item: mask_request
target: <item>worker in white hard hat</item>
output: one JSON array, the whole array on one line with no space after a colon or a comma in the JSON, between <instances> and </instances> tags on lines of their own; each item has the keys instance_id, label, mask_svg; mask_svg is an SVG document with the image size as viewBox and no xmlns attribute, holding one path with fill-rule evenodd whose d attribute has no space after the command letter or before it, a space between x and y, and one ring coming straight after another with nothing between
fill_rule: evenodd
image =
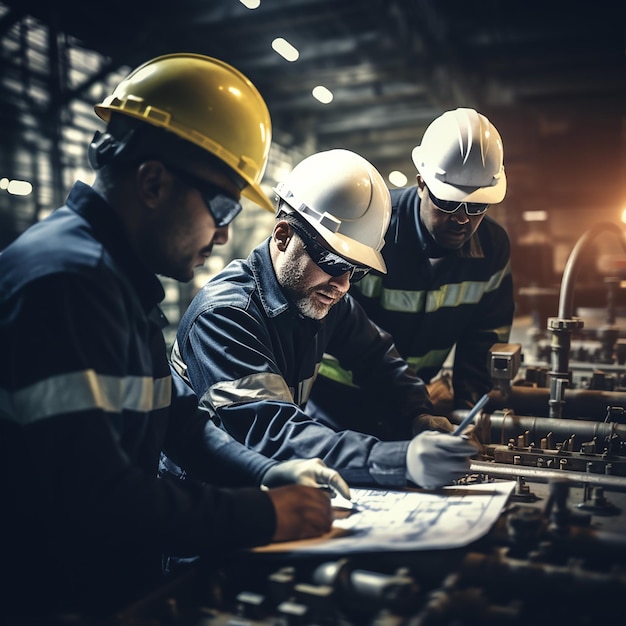
<instances>
[{"instance_id":1,"label":"worker in white hard hat","mask_svg":"<svg viewBox=\"0 0 626 626\"><path fill-rule=\"evenodd\" d=\"M489 207L504 200L507 186L501 135L488 118L473 109L459 108L444 113L430 124L412 155L417 172L415 186L391 190L392 216L382 254L388 269L386 274L373 272L351 289L351 294L362 306L374 322L391 334L400 353L418 376L427 382L436 413L450 416L451 411L467 409L493 387L488 368L489 349L495 343L508 342L514 311L513 287L510 264L510 242L506 232L489 214ZM377 434L388 408L379 400L375 389L368 389L359 384L348 369L328 355L324 358L308 409L322 420L345 419L347 414ZM453 364L451 375L445 362Z\"/></svg>"},{"instance_id":2,"label":"worker in white hard hat","mask_svg":"<svg viewBox=\"0 0 626 626\"><path fill-rule=\"evenodd\" d=\"M156 58L133 71L95 110L108 125L91 143L90 160L97 173L93 186L76 181L64 205L27 230L0 254L0 340L4 365L0 373L0 497L3 525L2 564L5 575L1 590L3 624L113 623L125 608L156 596L163 581L162 554L203 554L209 559L239 548L320 535L332 527L330 498L318 485L331 485L349 498L349 488L336 471L311 455L281 463L252 451L216 427L188 385L170 367L162 327L167 323L158 305L165 295L157 274L187 282L216 246L227 241L231 223L241 209L240 196L246 196L265 209L274 208L259 186L272 140L269 110L254 85L236 69L216 59L196 54L174 54ZM158 478L160 452L164 451L195 472L201 485Z\"/></svg>"},{"instance_id":3,"label":"worker in white hard hat","mask_svg":"<svg viewBox=\"0 0 626 626\"><path fill-rule=\"evenodd\" d=\"M478 451L467 439L451 435L452 425L444 416L434 416L425 386L399 355L389 334L373 324L347 291L373 271L383 274L387 268L381 253L391 213L390 195L379 172L364 158L348 150L336 149L315 153L297 164L288 176L276 186L277 216L271 235L245 258L232 261L200 290L181 319L172 356L173 365L190 382L205 409L236 439L274 459L314 456L336 469L350 485L381 485L399 487L411 484L430 489L449 484L467 473L471 456ZM353 372L355 380L365 387L374 387L389 406L389 430L395 437L384 440L361 431L314 420L307 412L307 401L322 358L327 351ZM420 434L414 436L416 423Z\"/></svg>"}]
</instances>

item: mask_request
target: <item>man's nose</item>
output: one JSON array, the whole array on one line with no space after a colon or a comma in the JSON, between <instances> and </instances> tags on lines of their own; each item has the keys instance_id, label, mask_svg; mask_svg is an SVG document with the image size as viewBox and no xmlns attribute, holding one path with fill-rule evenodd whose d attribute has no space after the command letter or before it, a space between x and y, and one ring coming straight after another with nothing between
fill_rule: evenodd
<instances>
[{"instance_id":1,"label":"man's nose","mask_svg":"<svg viewBox=\"0 0 626 626\"><path fill-rule=\"evenodd\" d=\"M350 272L348 271L341 275L336 277L331 277L329 283L342 291L347 292L350 286Z\"/></svg>"},{"instance_id":2,"label":"man's nose","mask_svg":"<svg viewBox=\"0 0 626 626\"><path fill-rule=\"evenodd\" d=\"M229 236L229 225L217 228L214 235L213 242L216 245L223 245L228 242Z\"/></svg>"},{"instance_id":3,"label":"man's nose","mask_svg":"<svg viewBox=\"0 0 626 626\"><path fill-rule=\"evenodd\" d=\"M466 211L466 206L463 202L452 215L452 217L457 223L462 224L469 222L469 217Z\"/></svg>"}]
</instances>

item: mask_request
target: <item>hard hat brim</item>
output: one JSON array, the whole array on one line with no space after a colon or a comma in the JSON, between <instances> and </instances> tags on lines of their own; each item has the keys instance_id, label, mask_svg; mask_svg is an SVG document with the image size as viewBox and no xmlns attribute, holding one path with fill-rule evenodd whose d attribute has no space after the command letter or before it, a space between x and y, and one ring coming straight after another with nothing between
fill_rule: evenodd
<instances>
[{"instance_id":1,"label":"hard hat brim","mask_svg":"<svg viewBox=\"0 0 626 626\"><path fill-rule=\"evenodd\" d=\"M387 273L386 265L381 253L362 243L339 233L335 233L325 227L317 221L302 213L297 212L298 217L305 220L326 242L335 253L349 261L356 264L368 267L385 274Z\"/></svg>"},{"instance_id":2,"label":"hard hat brim","mask_svg":"<svg viewBox=\"0 0 626 626\"><path fill-rule=\"evenodd\" d=\"M506 175L503 167L497 178L494 177L494 184L489 186L472 187L457 185L440 180L436 171L423 166L423 160L420 153L420 146L416 146L412 152L412 159L417 170L434 196L442 200L451 201L495 204L501 202L506 195L507 183Z\"/></svg>"},{"instance_id":3,"label":"hard hat brim","mask_svg":"<svg viewBox=\"0 0 626 626\"><path fill-rule=\"evenodd\" d=\"M262 190L260 186L248 180L248 185L241 191L242 195L270 213L275 213L275 207L272 202Z\"/></svg>"}]
</instances>

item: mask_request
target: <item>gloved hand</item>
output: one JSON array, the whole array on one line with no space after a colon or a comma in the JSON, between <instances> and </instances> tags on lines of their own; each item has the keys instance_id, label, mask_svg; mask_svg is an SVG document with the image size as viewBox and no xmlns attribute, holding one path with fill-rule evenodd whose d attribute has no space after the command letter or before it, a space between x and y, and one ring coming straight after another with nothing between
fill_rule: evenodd
<instances>
[{"instance_id":1,"label":"gloved hand","mask_svg":"<svg viewBox=\"0 0 626 626\"><path fill-rule=\"evenodd\" d=\"M421 414L414 419L413 424L413 435L416 435L427 430L437 431L446 433L454 431L454 426L446 417L427 414Z\"/></svg>"},{"instance_id":2,"label":"gloved hand","mask_svg":"<svg viewBox=\"0 0 626 626\"><path fill-rule=\"evenodd\" d=\"M329 468L320 458L294 459L279 463L268 470L263 477L263 487L270 488L293 483L315 487L328 486L335 490L342 496L347 499L351 498L349 486L336 470Z\"/></svg>"},{"instance_id":3,"label":"gloved hand","mask_svg":"<svg viewBox=\"0 0 626 626\"><path fill-rule=\"evenodd\" d=\"M406 459L407 469L407 478L425 489L433 489L450 484L456 479L460 478L468 472L470 467L470 457L477 453L478 447L463 437L430 430L419 434L410 441L407 451Z\"/></svg>"}]
</instances>

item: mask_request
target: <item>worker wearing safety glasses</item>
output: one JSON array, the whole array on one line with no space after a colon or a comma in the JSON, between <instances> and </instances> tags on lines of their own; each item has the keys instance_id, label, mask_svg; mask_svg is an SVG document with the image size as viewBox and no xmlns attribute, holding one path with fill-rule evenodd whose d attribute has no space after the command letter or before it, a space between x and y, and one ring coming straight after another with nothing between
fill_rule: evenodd
<instances>
[{"instance_id":1,"label":"worker wearing safety glasses","mask_svg":"<svg viewBox=\"0 0 626 626\"><path fill-rule=\"evenodd\" d=\"M232 261L200 290L181 319L172 358L175 369L188 379L204 407L232 437L270 458L283 459L316 456L335 469L351 485L381 485L401 487L411 482L427 489L449 484L464 475L477 448L465 438L451 436L452 424L444 417L434 415L424 382L415 376L398 353L389 334L373 324L348 291L373 272L383 274L387 269L381 253L391 213L390 194L379 172L365 159L349 150L323 151L303 159L276 188L277 215L272 234L245 258ZM384 441L361 430L314 420L308 413L307 404L324 353L332 353L365 388L374 388L386 400L396 439Z\"/></svg>"},{"instance_id":2,"label":"worker wearing safety glasses","mask_svg":"<svg viewBox=\"0 0 626 626\"><path fill-rule=\"evenodd\" d=\"M488 369L488 353L492 344L508 342L514 311L513 286L510 263L510 242L507 233L489 214L491 207L504 199L507 185L503 161L503 144L499 132L485 116L470 108L461 108L444 113L430 124L412 155L417 172L415 186L391 190L392 215L382 254L388 269L387 274L371 273L351 289L351 294L363 307L373 321L392 335L397 348L416 374L426 382L437 413L447 415L454 409L468 409L493 386ZM320 419L346 421L347 416L374 434L390 436L387 404L379 398L377 384L370 388L360 385L349 370L328 355L324 358L308 409Z\"/></svg>"}]
</instances>

